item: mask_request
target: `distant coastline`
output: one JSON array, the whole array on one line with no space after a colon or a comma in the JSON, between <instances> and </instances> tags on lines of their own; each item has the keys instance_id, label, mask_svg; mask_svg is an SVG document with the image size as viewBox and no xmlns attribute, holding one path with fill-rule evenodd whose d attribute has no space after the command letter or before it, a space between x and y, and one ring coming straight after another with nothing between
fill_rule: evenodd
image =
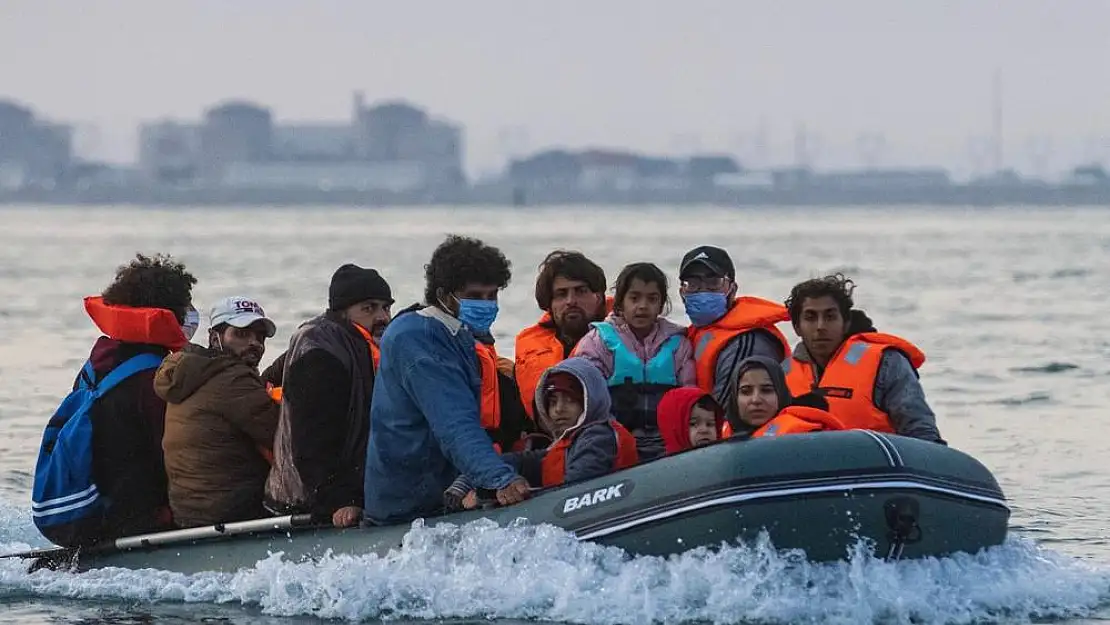
<instances>
[{"instance_id":1,"label":"distant coastline","mask_svg":"<svg viewBox=\"0 0 1110 625\"><path fill-rule=\"evenodd\" d=\"M267 206L494 206L517 207L564 205L871 206L1110 206L1110 173L1098 162L1077 165L1060 180L1028 177L996 160L994 168L959 183L944 167L895 168L870 166L861 169L815 170L802 149L793 167L755 169L726 153L700 152L678 155L645 154L628 148L587 147L579 149L553 147L511 158L503 171L475 181L465 174L465 128L402 99L366 104L362 94L355 91L349 120L296 122L276 120L269 107L242 100L225 100L206 109L200 120L162 120L141 125L136 163L123 165L81 160L73 152L73 126L41 119L30 107L0 99L0 205Z\"/></svg>"},{"instance_id":2,"label":"distant coastline","mask_svg":"<svg viewBox=\"0 0 1110 625\"><path fill-rule=\"evenodd\" d=\"M282 189L251 190L247 189L147 187L108 187L76 189L23 188L16 190L0 190L0 205L26 204L79 205L208 206L216 205L285 206L336 205L367 207L432 205L529 207L534 206L604 204L613 205L641 205L660 204L683 205L708 204L728 206L902 206L923 205L946 206L1055 206L1093 205L1110 206L1110 185L954 185L935 188L884 188L880 189L801 187L782 189L767 188L607 189L524 189L503 184L488 184L439 191L429 190L399 192L354 190Z\"/></svg>"}]
</instances>

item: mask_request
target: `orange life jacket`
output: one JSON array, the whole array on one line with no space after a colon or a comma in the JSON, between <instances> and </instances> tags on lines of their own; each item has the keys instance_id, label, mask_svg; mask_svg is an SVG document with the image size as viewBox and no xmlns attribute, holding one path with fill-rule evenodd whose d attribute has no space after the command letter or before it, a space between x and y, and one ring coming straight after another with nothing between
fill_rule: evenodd
<instances>
[{"instance_id":1,"label":"orange life jacket","mask_svg":"<svg viewBox=\"0 0 1110 625\"><path fill-rule=\"evenodd\" d=\"M889 349L897 349L906 355L916 370L925 362L925 354L912 343L893 335L873 332L851 335L843 342L833 355L819 380L815 376L813 364L798 360L792 356L784 362L788 390L795 396L818 390L829 403L829 411L845 425L844 429L866 429L884 432L894 432L888 415L874 405L874 388L882 354Z\"/></svg>"},{"instance_id":2,"label":"orange life jacket","mask_svg":"<svg viewBox=\"0 0 1110 625\"><path fill-rule=\"evenodd\" d=\"M523 407L530 418L535 419L533 406L537 386L544 371L564 360L564 346L557 336L555 329L541 324L536 324L521 331L516 337L515 350L515 378L519 388Z\"/></svg>"},{"instance_id":3,"label":"orange life jacket","mask_svg":"<svg viewBox=\"0 0 1110 625\"><path fill-rule=\"evenodd\" d=\"M564 483L566 470L566 454L582 428L578 428L554 443L547 451L542 462L542 486L546 488ZM617 440L617 455L614 461L613 471L635 466L639 460L635 438L627 429L614 419L609 419L608 423L612 428Z\"/></svg>"},{"instance_id":4,"label":"orange life jacket","mask_svg":"<svg viewBox=\"0 0 1110 625\"><path fill-rule=\"evenodd\" d=\"M375 372L380 368L380 349L371 333L360 325L356 323L351 323L367 342L373 363L373 367Z\"/></svg>"},{"instance_id":5,"label":"orange life jacket","mask_svg":"<svg viewBox=\"0 0 1110 625\"><path fill-rule=\"evenodd\" d=\"M790 346L785 336L774 325L789 320L789 313L785 307L777 303L757 297L744 296L736 299L734 304L725 316L710 325L702 327L690 325L687 330L687 336L694 348L697 386L705 393L713 393L716 380L717 359L721 351L730 340L743 333L758 329L769 332L781 343L785 354L790 354Z\"/></svg>"},{"instance_id":6,"label":"orange life jacket","mask_svg":"<svg viewBox=\"0 0 1110 625\"><path fill-rule=\"evenodd\" d=\"M377 344L371 333L358 324L352 323L355 328L366 341L368 345L373 365L373 369L376 373L380 366L380 349ZM272 400L278 403L282 401L283 392L282 387L272 385L267 382L267 391Z\"/></svg>"},{"instance_id":7,"label":"orange life jacket","mask_svg":"<svg viewBox=\"0 0 1110 625\"><path fill-rule=\"evenodd\" d=\"M810 432L847 429L839 419L827 411L807 406L788 406L752 434L753 438L778 436Z\"/></svg>"},{"instance_id":8,"label":"orange life jacket","mask_svg":"<svg viewBox=\"0 0 1110 625\"><path fill-rule=\"evenodd\" d=\"M544 371L562 361L569 352L559 339L550 314L546 311L537 323L522 330L515 339L515 379L518 385L523 406L529 417L535 419L533 407L537 385ZM613 305L613 296L606 296L606 313L611 313Z\"/></svg>"},{"instance_id":9,"label":"orange life jacket","mask_svg":"<svg viewBox=\"0 0 1110 625\"><path fill-rule=\"evenodd\" d=\"M87 313L99 330L110 338L129 343L138 343L159 345L175 351L185 346L189 342L181 328L181 324L172 311L166 309L105 304L101 296L84 297L84 306Z\"/></svg>"},{"instance_id":10,"label":"orange life jacket","mask_svg":"<svg viewBox=\"0 0 1110 625\"><path fill-rule=\"evenodd\" d=\"M475 348L478 359L481 382L479 405L480 411L481 427L492 434L501 426L501 409L499 393L498 366L498 357L494 346L475 341ZM494 443L495 448L500 452L500 445Z\"/></svg>"}]
</instances>

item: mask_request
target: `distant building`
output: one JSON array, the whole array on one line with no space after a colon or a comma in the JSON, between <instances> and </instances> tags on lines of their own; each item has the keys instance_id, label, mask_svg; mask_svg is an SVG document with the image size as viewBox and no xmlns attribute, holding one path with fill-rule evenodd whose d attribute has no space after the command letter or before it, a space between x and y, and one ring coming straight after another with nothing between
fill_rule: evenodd
<instances>
[{"instance_id":1,"label":"distant building","mask_svg":"<svg viewBox=\"0 0 1110 625\"><path fill-rule=\"evenodd\" d=\"M765 190L772 189L775 183L773 175L769 172L763 171L744 171L744 172L732 174L722 174L715 177L713 181L715 186L724 189L758 189Z\"/></svg>"},{"instance_id":2,"label":"distant building","mask_svg":"<svg viewBox=\"0 0 1110 625\"><path fill-rule=\"evenodd\" d=\"M837 171L814 174L809 177L808 184L827 188L850 189L874 189L878 188L903 189L948 187L952 184L949 174L945 169L865 169L853 171Z\"/></svg>"},{"instance_id":3,"label":"distant building","mask_svg":"<svg viewBox=\"0 0 1110 625\"><path fill-rule=\"evenodd\" d=\"M146 178L161 184L196 180L207 186L259 189L289 188L411 190L465 186L462 129L450 122L430 118L422 109L403 102L388 102L367 108L360 94L356 94L350 122L275 123L268 108L242 101L225 102L206 111L203 121L197 125L163 122L143 126L140 132L140 166Z\"/></svg>"},{"instance_id":4,"label":"distant building","mask_svg":"<svg viewBox=\"0 0 1110 625\"><path fill-rule=\"evenodd\" d=\"M813 170L808 167L800 166L772 170L770 174L774 187L780 189L803 187L809 184L814 175Z\"/></svg>"},{"instance_id":5,"label":"distant building","mask_svg":"<svg viewBox=\"0 0 1110 625\"><path fill-rule=\"evenodd\" d=\"M273 128L272 143L272 160L319 163L326 162L338 162L355 160L356 141L351 125L347 123L308 122L277 125Z\"/></svg>"},{"instance_id":6,"label":"distant building","mask_svg":"<svg viewBox=\"0 0 1110 625\"><path fill-rule=\"evenodd\" d=\"M523 189L575 189L585 191L612 190L624 191L639 190L680 189L696 184L712 185L716 175L740 172L740 168L733 158L713 155L698 155L686 160L648 156L621 150L590 149L579 152L552 150L538 153L530 157L510 161L507 173L512 186Z\"/></svg>"},{"instance_id":7,"label":"distant building","mask_svg":"<svg viewBox=\"0 0 1110 625\"><path fill-rule=\"evenodd\" d=\"M359 111L355 120L358 146L358 155L361 159L373 161L388 161L415 160L420 158L424 142L424 135L428 122L427 114L420 109L402 102L390 102Z\"/></svg>"},{"instance_id":8,"label":"distant building","mask_svg":"<svg viewBox=\"0 0 1110 625\"><path fill-rule=\"evenodd\" d=\"M200 173L207 179L220 180L228 167L235 163L256 163L270 160L273 136L273 121L269 109L248 102L231 101L212 108L206 111L200 133Z\"/></svg>"},{"instance_id":9,"label":"distant building","mask_svg":"<svg viewBox=\"0 0 1110 625\"><path fill-rule=\"evenodd\" d=\"M948 172L943 169L867 169L821 172L816 172L808 168L787 168L772 171L774 186L781 189L806 187L811 188L846 190L884 189L930 189L952 186L952 181Z\"/></svg>"},{"instance_id":10,"label":"distant building","mask_svg":"<svg viewBox=\"0 0 1110 625\"><path fill-rule=\"evenodd\" d=\"M698 155L690 158L686 164L686 174L693 181L704 184L711 185L717 177L724 175L737 174L741 173L741 168L733 157L725 155Z\"/></svg>"},{"instance_id":11,"label":"distant building","mask_svg":"<svg viewBox=\"0 0 1110 625\"><path fill-rule=\"evenodd\" d=\"M431 181L438 186L451 187L458 187L466 185L466 177L464 169L464 143L462 127L449 122L432 120L426 128L424 151L422 160L427 166L431 175Z\"/></svg>"},{"instance_id":12,"label":"distant building","mask_svg":"<svg viewBox=\"0 0 1110 625\"><path fill-rule=\"evenodd\" d=\"M556 188L568 189L576 187L584 167L576 154L561 150L548 150L526 158L512 160L509 164L507 175L510 181L516 187L535 189Z\"/></svg>"},{"instance_id":13,"label":"distant building","mask_svg":"<svg viewBox=\"0 0 1110 625\"><path fill-rule=\"evenodd\" d=\"M422 164L417 162L391 161L372 162L362 161L329 162L289 161L278 162L262 163L233 163L226 170L221 183L226 187L240 189L266 190L367 191L414 192L431 187L427 172Z\"/></svg>"},{"instance_id":14,"label":"distant building","mask_svg":"<svg viewBox=\"0 0 1110 625\"><path fill-rule=\"evenodd\" d=\"M641 158L629 152L593 149L580 153L577 158L582 168L577 182L579 188L592 191L605 189L628 190L638 187L641 177Z\"/></svg>"},{"instance_id":15,"label":"distant building","mask_svg":"<svg viewBox=\"0 0 1110 625\"><path fill-rule=\"evenodd\" d=\"M1110 185L1110 174L1099 164L1091 164L1074 167L1066 179L1069 184L1092 186L1103 186Z\"/></svg>"},{"instance_id":16,"label":"distant building","mask_svg":"<svg viewBox=\"0 0 1110 625\"><path fill-rule=\"evenodd\" d=\"M139 169L145 178L154 182L166 184L176 184L192 182L198 175L201 150L200 141L201 132L198 125L166 120L139 126Z\"/></svg>"},{"instance_id":17,"label":"distant building","mask_svg":"<svg viewBox=\"0 0 1110 625\"><path fill-rule=\"evenodd\" d=\"M0 100L0 187L12 189L30 185L55 186L66 179L73 162L72 145L73 130L71 126L51 123L37 119L31 109L10 101Z\"/></svg>"},{"instance_id":18,"label":"distant building","mask_svg":"<svg viewBox=\"0 0 1110 625\"><path fill-rule=\"evenodd\" d=\"M462 128L448 121L431 119L424 110L404 102L388 102L367 108L361 106L361 95L356 95L353 125L355 129L355 153L359 160L378 162L401 162L420 163L428 173L429 184L437 186L458 186L465 182L464 175Z\"/></svg>"}]
</instances>

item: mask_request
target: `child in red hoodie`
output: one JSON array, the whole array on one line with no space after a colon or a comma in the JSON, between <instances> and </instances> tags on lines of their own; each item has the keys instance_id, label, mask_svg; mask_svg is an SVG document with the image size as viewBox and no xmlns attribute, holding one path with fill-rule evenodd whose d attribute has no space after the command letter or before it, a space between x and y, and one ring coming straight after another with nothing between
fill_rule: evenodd
<instances>
[{"instance_id":1,"label":"child in red hoodie","mask_svg":"<svg viewBox=\"0 0 1110 625\"><path fill-rule=\"evenodd\" d=\"M685 386L668 391L661 399L657 409L657 421L660 433L663 439L666 454L671 454L688 449L703 446L716 441L721 437L721 430L725 422L724 411L711 395L694 386Z\"/></svg>"}]
</instances>

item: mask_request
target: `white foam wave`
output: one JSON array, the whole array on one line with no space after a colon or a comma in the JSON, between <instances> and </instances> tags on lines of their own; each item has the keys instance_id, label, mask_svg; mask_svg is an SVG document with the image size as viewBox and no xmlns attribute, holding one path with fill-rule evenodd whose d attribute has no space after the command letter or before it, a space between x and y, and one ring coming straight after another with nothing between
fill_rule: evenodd
<instances>
[{"instance_id":1,"label":"white foam wave","mask_svg":"<svg viewBox=\"0 0 1110 625\"><path fill-rule=\"evenodd\" d=\"M0 592L53 597L150 602L193 602L257 606L267 615L306 615L347 620L477 618L528 619L593 624L667 622L982 623L1087 617L1110 601L1110 571L1041 548L1025 538L1011 538L1005 545L974 555L891 563L863 555L862 545L846 562L818 565L805 562L800 553L775 552L766 540L712 551L698 550L669 558L631 557L620 550L576 541L571 535L549 525L500 528L483 520L463 526L413 527L402 547L384 557L332 555L317 563L293 564L277 554L240 573L186 575L162 571L107 569L77 575L47 571L26 574L24 563L8 560L0 564Z\"/></svg>"},{"instance_id":2,"label":"white foam wave","mask_svg":"<svg viewBox=\"0 0 1110 625\"><path fill-rule=\"evenodd\" d=\"M0 545L7 546L15 544L29 545L35 548L47 547L52 545L42 537L33 524L30 512L30 502L29 497L23 505L19 505L7 499L0 498Z\"/></svg>"}]
</instances>

